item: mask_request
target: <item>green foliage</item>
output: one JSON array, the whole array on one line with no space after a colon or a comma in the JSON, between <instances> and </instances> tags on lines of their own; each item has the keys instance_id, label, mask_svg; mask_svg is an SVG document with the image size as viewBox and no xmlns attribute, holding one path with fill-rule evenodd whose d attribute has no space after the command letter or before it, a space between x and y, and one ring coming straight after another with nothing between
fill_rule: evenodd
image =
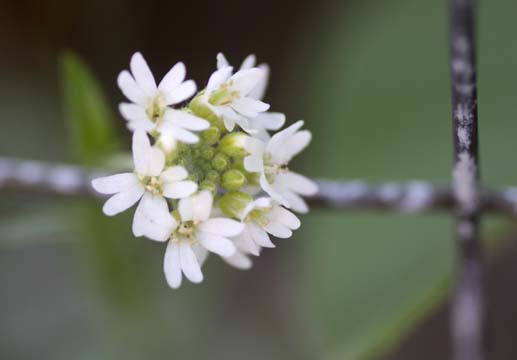
<instances>
[{"instance_id":1,"label":"green foliage","mask_svg":"<svg viewBox=\"0 0 517 360\"><path fill-rule=\"evenodd\" d=\"M147 266L142 255L144 243L139 239L135 239L131 232L131 215L127 213L113 218L106 217L101 210L101 202L97 200L80 200L75 207L71 207L68 216L75 227L78 236L85 248L83 254L85 273L90 279L92 288L98 290L93 293L102 294L101 299L107 309L104 330L107 349L104 350L117 356L120 352L119 345L123 343L133 343L134 339L141 337L146 330L146 325L152 319L145 313L148 306L146 272ZM75 54L67 53L61 57L61 71L63 78L63 96L70 147L76 161L84 165L99 165L107 162L114 157L119 143L113 128L115 121L110 110L110 105L89 68Z\"/></svg>"},{"instance_id":2,"label":"green foliage","mask_svg":"<svg viewBox=\"0 0 517 360\"><path fill-rule=\"evenodd\" d=\"M86 165L98 165L105 161L108 155L118 148L118 140L115 136L114 131L115 121L102 89L90 70L76 54L69 52L64 52L60 59L60 70L62 81L62 92L66 122L68 129L70 147L74 160Z\"/></svg>"}]
</instances>

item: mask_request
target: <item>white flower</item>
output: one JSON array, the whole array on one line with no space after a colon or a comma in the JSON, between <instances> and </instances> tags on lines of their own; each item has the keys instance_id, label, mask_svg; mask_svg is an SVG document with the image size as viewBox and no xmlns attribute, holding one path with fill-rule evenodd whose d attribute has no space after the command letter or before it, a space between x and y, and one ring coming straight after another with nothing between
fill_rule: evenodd
<instances>
[{"instance_id":1,"label":"white flower","mask_svg":"<svg viewBox=\"0 0 517 360\"><path fill-rule=\"evenodd\" d=\"M265 76L264 71L258 68L248 68L242 69L232 75L233 69L231 66L221 66L210 77L206 88L201 99L216 115L222 118L225 126L228 131L232 131L236 124L246 131L252 131L248 119L253 118L269 109L269 105L251 96L252 92Z\"/></svg>"},{"instance_id":2,"label":"white flower","mask_svg":"<svg viewBox=\"0 0 517 360\"><path fill-rule=\"evenodd\" d=\"M254 117L248 119L248 127L250 131L254 132L254 136L265 141L267 141L270 137L267 130L278 130L285 124L285 115L278 112L260 112ZM266 64L261 64L256 67L262 71L263 75L248 95L248 97L258 100L263 100L269 79L269 66ZM255 67L256 61L255 55L251 54L245 58L241 65L240 70L250 69ZM217 66L218 70L231 67L224 55L222 53L218 53L217 58Z\"/></svg>"},{"instance_id":3,"label":"white flower","mask_svg":"<svg viewBox=\"0 0 517 360\"><path fill-rule=\"evenodd\" d=\"M248 120L250 128L253 132L253 136L259 139L264 141L268 141L271 137L267 131L275 131L279 129L284 125L286 118L283 113L275 112L264 112L259 114L255 117Z\"/></svg>"},{"instance_id":4,"label":"white flower","mask_svg":"<svg viewBox=\"0 0 517 360\"><path fill-rule=\"evenodd\" d=\"M270 70L268 65L264 63L256 66L256 58L254 54L249 54L243 61L239 69L239 70L243 70L250 69L255 67L262 70L263 75L248 95L250 97L259 100L263 100L266 91L269 80L269 76ZM231 66L226 58L223 53L218 53L216 59L217 57L217 69L220 70L226 67L231 67Z\"/></svg>"},{"instance_id":5,"label":"white flower","mask_svg":"<svg viewBox=\"0 0 517 360\"><path fill-rule=\"evenodd\" d=\"M156 207L167 208L165 197L175 199L183 198L192 194L197 190L197 184L191 181L185 180L188 175L186 170L180 166L176 166L165 169L165 157L161 150L150 145L149 139L143 131L138 131L133 134L133 151L134 173L125 173L94 179L91 184L95 190L103 194L114 194L104 205L103 210L106 215L113 216L129 208L142 198L135 214L133 225L134 236L142 236L141 218L145 216L147 207L152 209Z\"/></svg>"},{"instance_id":6,"label":"white flower","mask_svg":"<svg viewBox=\"0 0 517 360\"><path fill-rule=\"evenodd\" d=\"M245 226L243 231L235 240L236 246L244 251L258 257L261 247L272 248L276 246L271 242L269 235L270 234L278 238L288 238L292 236L292 230L297 230L300 226L300 221L295 215L278 204L270 198L264 197L255 200L249 203L244 210L241 219Z\"/></svg>"},{"instance_id":7,"label":"white flower","mask_svg":"<svg viewBox=\"0 0 517 360\"><path fill-rule=\"evenodd\" d=\"M199 283L204 279L200 268L206 257L208 252L213 252L224 258L233 256L236 252L236 247L228 237L236 236L242 232L244 225L234 220L222 217L210 217L212 209L213 197L209 191L202 191L197 194L180 200L178 205L179 221L174 218L165 207L154 207L154 215L143 220L144 235L158 241L169 241L165 255L164 264L164 271L168 284L173 288L177 288L181 285L182 273L192 282Z\"/></svg>"},{"instance_id":8,"label":"white flower","mask_svg":"<svg viewBox=\"0 0 517 360\"><path fill-rule=\"evenodd\" d=\"M174 109L169 106L181 103L192 96L196 91L196 86L193 80L184 81L186 72L185 65L180 62L173 66L157 86L154 77L142 55L137 52L132 57L130 63L131 74L128 70L122 71L118 77L117 81L122 93L133 103L121 103L119 107L121 113L128 122L128 128L133 131L145 131L150 133L154 131L171 133L177 140L187 143L195 143L200 138L191 131L203 130L209 127L209 123L205 120L183 111Z\"/></svg>"},{"instance_id":9,"label":"white flower","mask_svg":"<svg viewBox=\"0 0 517 360\"><path fill-rule=\"evenodd\" d=\"M267 142L251 137L246 142L245 147L249 154L244 160L244 166L247 171L260 173L260 187L275 200L287 207L299 212L304 213L308 212L308 206L300 195L309 196L317 193L317 187L315 183L304 176L291 171L286 167L290 160L307 146L311 139L311 134L308 130L298 131L303 125L303 121L299 121L289 127L277 133Z\"/></svg>"}]
</instances>

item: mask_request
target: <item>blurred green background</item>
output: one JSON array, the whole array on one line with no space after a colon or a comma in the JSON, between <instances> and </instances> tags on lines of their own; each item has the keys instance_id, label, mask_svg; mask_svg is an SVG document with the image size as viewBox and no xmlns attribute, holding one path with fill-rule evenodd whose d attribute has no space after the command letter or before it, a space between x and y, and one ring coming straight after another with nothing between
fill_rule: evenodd
<instances>
[{"instance_id":1,"label":"blurred green background","mask_svg":"<svg viewBox=\"0 0 517 360\"><path fill-rule=\"evenodd\" d=\"M452 221L448 214L414 215L316 210L303 217L303 228L288 240L277 240L278 248L264 251L250 272L235 271L214 258L205 267L206 280L200 285L187 284L175 292L168 288L162 274L163 246L131 236L131 212L109 219L102 216L99 201L2 191L0 205L0 359L208 359L433 359L450 357L447 297L453 265ZM123 99L115 84L118 72L127 67L131 53L141 50L159 79L176 60L186 62L189 76L202 86L215 66L215 54L221 50L236 65L251 51L273 68L267 99L273 110L285 112L290 122L303 118L313 134L313 143L294 164L313 177L364 179L374 182L425 179L444 184L449 182L452 156L447 51L447 3L421 0L363 1L199 1L195 2L98 0L0 1L0 155L97 165L115 151L129 149L129 135L115 105ZM513 152L517 130L516 86L517 44L514 40L517 3L511 0L480 1L478 21L479 100L482 173L484 182L496 185L517 183L517 169ZM517 348L513 340L517 331L517 261L514 226L507 220L487 219L484 234L492 254L488 288L493 359L511 359Z\"/></svg>"}]
</instances>

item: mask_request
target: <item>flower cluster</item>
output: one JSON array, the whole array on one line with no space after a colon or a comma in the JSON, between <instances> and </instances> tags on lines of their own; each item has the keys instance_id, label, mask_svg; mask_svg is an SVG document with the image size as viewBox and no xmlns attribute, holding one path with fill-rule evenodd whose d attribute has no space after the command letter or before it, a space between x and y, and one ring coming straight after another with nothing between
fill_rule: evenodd
<instances>
[{"instance_id":1,"label":"flower cluster","mask_svg":"<svg viewBox=\"0 0 517 360\"><path fill-rule=\"evenodd\" d=\"M165 255L164 270L168 284L175 289L181 285L183 275L192 282L198 283L203 280L201 268L209 252L215 253L228 263L240 269L251 268L250 255L259 255L261 248L275 246L269 237L288 238L301 222L291 211L306 213L308 208L302 196L313 195L318 189L311 180L290 170L288 164L292 158L307 146L311 139L311 132L302 129L302 120L271 136L268 131L278 130L285 124L284 114L268 111L270 106L262 101L269 74L267 64L256 66L253 54L246 58L237 72L221 53L217 55L217 70L212 73L205 88L198 92L193 80L185 80L186 72L184 64L180 62L173 66L158 85L141 53L135 53L130 60L130 71L123 70L118 78L118 85L129 102L120 103L119 109L133 135L132 144L134 171L96 179L91 182L94 189L103 194L113 195L104 203L103 212L111 217L138 203L133 220L132 229L135 236L168 243Z\"/></svg>"}]
</instances>

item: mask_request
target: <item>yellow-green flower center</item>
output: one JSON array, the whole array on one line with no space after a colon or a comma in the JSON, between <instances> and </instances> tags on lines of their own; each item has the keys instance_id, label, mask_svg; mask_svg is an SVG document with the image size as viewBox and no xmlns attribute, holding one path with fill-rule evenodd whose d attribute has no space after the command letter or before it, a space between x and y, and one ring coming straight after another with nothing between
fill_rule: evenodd
<instances>
[{"instance_id":1,"label":"yellow-green flower center","mask_svg":"<svg viewBox=\"0 0 517 360\"><path fill-rule=\"evenodd\" d=\"M139 175L138 178L144 187L146 191L151 193L152 194L157 196L161 196L162 194L162 186L161 182L159 178L154 176L143 176Z\"/></svg>"},{"instance_id":2,"label":"yellow-green flower center","mask_svg":"<svg viewBox=\"0 0 517 360\"><path fill-rule=\"evenodd\" d=\"M270 184L271 183L274 182L275 177L281 173L287 173L289 170L288 165L286 164L279 165L279 164L272 163L272 155L269 153L265 153L263 157L264 167L264 171L266 178Z\"/></svg>"},{"instance_id":3,"label":"yellow-green flower center","mask_svg":"<svg viewBox=\"0 0 517 360\"><path fill-rule=\"evenodd\" d=\"M176 229L175 233L173 233L171 237L171 241L178 241L181 239L186 239L192 244L197 242L195 235L196 235L196 227L199 223L195 221L184 221L186 222L181 222L177 229Z\"/></svg>"},{"instance_id":4,"label":"yellow-green flower center","mask_svg":"<svg viewBox=\"0 0 517 360\"><path fill-rule=\"evenodd\" d=\"M151 121L156 124L160 122L165 112L166 108L165 100L163 95L159 93L150 100L147 105L146 109L146 113Z\"/></svg>"},{"instance_id":5,"label":"yellow-green flower center","mask_svg":"<svg viewBox=\"0 0 517 360\"><path fill-rule=\"evenodd\" d=\"M240 97L239 91L231 90L231 86L233 85L233 81L231 80L220 86L218 90L214 91L210 96L209 103L216 106L222 106L227 105L231 103L236 99Z\"/></svg>"},{"instance_id":6,"label":"yellow-green flower center","mask_svg":"<svg viewBox=\"0 0 517 360\"><path fill-rule=\"evenodd\" d=\"M254 221L262 227L264 227L268 225L270 221L269 218L265 216L265 215L271 211L272 207L268 207L268 208L255 209L251 211L248 215L244 220L246 222Z\"/></svg>"}]
</instances>

